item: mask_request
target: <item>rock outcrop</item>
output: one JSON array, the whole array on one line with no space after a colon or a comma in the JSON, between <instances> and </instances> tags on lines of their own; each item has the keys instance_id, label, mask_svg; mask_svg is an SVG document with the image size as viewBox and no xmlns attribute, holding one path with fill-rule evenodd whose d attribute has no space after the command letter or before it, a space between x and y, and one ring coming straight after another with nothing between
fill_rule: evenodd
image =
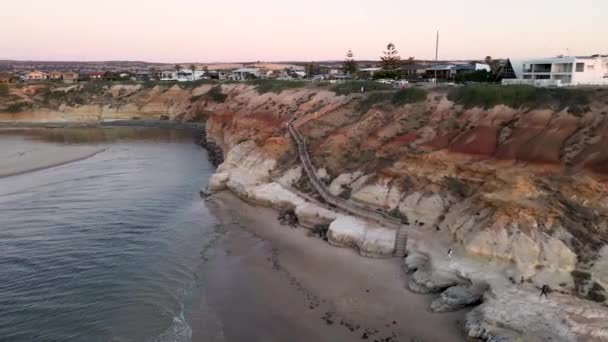
<instances>
[{"instance_id":1,"label":"rock outcrop","mask_svg":"<svg viewBox=\"0 0 608 342\"><path fill-rule=\"evenodd\" d=\"M94 91L88 86L67 88L51 93L36 85L12 89L9 98L0 100L0 109L22 103L24 110L0 113L0 121L42 122L65 121L93 122L140 118L206 122L206 145L219 169L209 180L209 191L229 190L251 203L293 210L299 224L309 228L327 227L327 240L334 245L351 247L368 256L389 256L396 245L394 230L347 215L321 202L299 166L297 150L284 128L287 122L296 122L311 161L330 194L406 223L410 232L405 267L411 275L408 287L416 292L441 293L431 306L438 311L452 310L478 302L485 282L489 285L480 305L467 316L466 328L469 336L495 341L512 339L569 341L606 339L606 300L608 253L608 122L604 89L590 92L588 103L576 110L554 99L540 106L511 108L501 104L491 108L471 107L454 100L445 89L430 90L423 101L399 105L365 94L338 95L329 88L313 86L261 94L254 86L243 84L223 84L218 87L225 100L214 100L207 92L217 85L204 84L192 87L174 85L149 88L133 86L104 86ZM539 303L535 289L544 284L559 290L550 300Z\"/></svg>"}]
</instances>

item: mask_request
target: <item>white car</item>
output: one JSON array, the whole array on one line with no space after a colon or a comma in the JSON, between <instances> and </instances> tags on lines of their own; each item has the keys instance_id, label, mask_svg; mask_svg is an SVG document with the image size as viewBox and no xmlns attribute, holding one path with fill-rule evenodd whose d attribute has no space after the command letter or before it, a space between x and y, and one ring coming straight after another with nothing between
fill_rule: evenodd
<instances>
[{"instance_id":1,"label":"white car","mask_svg":"<svg viewBox=\"0 0 608 342\"><path fill-rule=\"evenodd\" d=\"M385 84L389 84L392 85L393 83L393 81L392 80L384 79L381 79L377 80L377 82Z\"/></svg>"}]
</instances>

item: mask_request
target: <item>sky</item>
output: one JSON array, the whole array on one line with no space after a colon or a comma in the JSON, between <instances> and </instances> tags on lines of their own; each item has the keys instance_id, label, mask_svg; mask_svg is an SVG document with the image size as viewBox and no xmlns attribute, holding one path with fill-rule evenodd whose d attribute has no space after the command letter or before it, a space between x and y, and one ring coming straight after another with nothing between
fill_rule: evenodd
<instances>
[{"instance_id":1,"label":"sky","mask_svg":"<svg viewBox=\"0 0 608 342\"><path fill-rule=\"evenodd\" d=\"M488 55L498 58L552 57L560 54L581 55L608 52L608 0L429 0L421 1L399 0L215 0L0 0L0 59L78 61L133 60L156 62L212 62L341 60L350 48L358 59L377 60L389 41L395 44L402 58L433 59L435 52L435 34L440 30L439 59L482 59Z\"/></svg>"}]
</instances>

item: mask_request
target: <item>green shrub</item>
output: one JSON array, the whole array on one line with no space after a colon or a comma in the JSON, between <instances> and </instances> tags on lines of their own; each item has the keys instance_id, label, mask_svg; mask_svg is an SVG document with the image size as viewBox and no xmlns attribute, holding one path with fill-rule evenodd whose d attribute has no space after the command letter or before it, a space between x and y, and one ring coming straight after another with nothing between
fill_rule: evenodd
<instances>
[{"instance_id":1,"label":"green shrub","mask_svg":"<svg viewBox=\"0 0 608 342\"><path fill-rule=\"evenodd\" d=\"M302 81L277 80L254 80L247 83L255 85L256 91L260 94L262 94L270 92L278 94L285 90L305 87L306 83Z\"/></svg>"},{"instance_id":2,"label":"green shrub","mask_svg":"<svg viewBox=\"0 0 608 342\"><path fill-rule=\"evenodd\" d=\"M589 290L588 295L589 299L596 302L602 302L606 301L605 291L603 287L595 281Z\"/></svg>"},{"instance_id":3,"label":"green shrub","mask_svg":"<svg viewBox=\"0 0 608 342\"><path fill-rule=\"evenodd\" d=\"M4 84L0 84L0 97L4 97L9 95L9 89L8 85Z\"/></svg>"},{"instance_id":4,"label":"green shrub","mask_svg":"<svg viewBox=\"0 0 608 342\"><path fill-rule=\"evenodd\" d=\"M197 87L201 85L210 84L215 84L220 83L216 80L205 79L201 79L199 80L184 82L177 82L178 86L183 89L192 89Z\"/></svg>"},{"instance_id":5,"label":"green shrub","mask_svg":"<svg viewBox=\"0 0 608 342\"><path fill-rule=\"evenodd\" d=\"M589 104L589 92L581 89L547 88L542 88L524 85L508 85L508 86L488 84L476 84L474 85L468 85L451 89L448 95L448 99L467 108L480 107L487 109L499 105L505 105L514 108L518 108L523 107L531 109L550 106L556 106L559 111L568 107L572 113L577 114L589 109L585 107Z\"/></svg>"},{"instance_id":6,"label":"green shrub","mask_svg":"<svg viewBox=\"0 0 608 342\"><path fill-rule=\"evenodd\" d=\"M220 103L224 103L227 97L227 95L223 94L222 91L221 85L218 85L213 87L205 94L208 96L215 102Z\"/></svg>"},{"instance_id":7,"label":"green shrub","mask_svg":"<svg viewBox=\"0 0 608 342\"><path fill-rule=\"evenodd\" d=\"M417 88L406 88L400 90L393 94L391 101L394 105L400 106L401 105L415 103L423 101L426 99L427 94L425 90Z\"/></svg>"},{"instance_id":8,"label":"green shrub","mask_svg":"<svg viewBox=\"0 0 608 342\"><path fill-rule=\"evenodd\" d=\"M388 103L393 97L393 93L381 92L375 92L369 94L362 99L357 106L357 110L364 113L370 110L375 104L382 103Z\"/></svg>"},{"instance_id":9,"label":"green shrub","mask_svg":"<svg viewBox=\"0 0 608 342\"><path fill-rule=\"evenodd\" d=\"M28 102L18 102L12 104L5 108L5 112L16 113L21 112L32 108L32 104Z\"/></svg>"},{"instance_id":10,"label":"green shrub","mask_svg":"<svg viewBox=\"0 0 608 342\"><path fill-rule=\"evenodd\" d=\"M465 183L460 180L460 179L452 177L445 177L445 180L448 190L455 195L459 196L463 198L467 197L471 192L469 186Z\"/></svg>"},{"instance_id":11,"label":"green shrub","mask_svg":"<svg viewBox=\"0 0 608 342\"><path fill-rule=\"evenodd\" d=\"M391 85L374 81L346 81L348 82L339 83L335 85L330 89L338 95L347 95L353 93L360 93L362 88L367 92L383 90L392 90L395 88Z\"/></svg>"}]
</instances>

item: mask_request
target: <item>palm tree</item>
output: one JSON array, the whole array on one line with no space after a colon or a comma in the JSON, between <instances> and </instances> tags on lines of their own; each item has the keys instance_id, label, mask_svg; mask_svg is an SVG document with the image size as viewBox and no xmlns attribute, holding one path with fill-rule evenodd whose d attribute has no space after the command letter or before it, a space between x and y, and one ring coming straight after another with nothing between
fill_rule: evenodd
<instances>
[{"instance_id":1,"label":"palm tree","mask_svg":"<svg viewBox=\"0 0 608 342\"><path fill-rule=\"evenodd\" d=\"M192 70L192 81L196 80L195 79L195 74L196 66L193 64L190 65L190 70Z\"/></svg>"},{"instance_id":2,"label":"palm tree","mask_svg":"<svg viewBox=\"0 0 608 342\"><path fill-rule=\"evenodd\" d=\"M177 64L175 66L175 71L176 69L177 77L175 78L179 79L179 75L181 70L182 70L181 65Z\"/></svg>"}]
</instances>

